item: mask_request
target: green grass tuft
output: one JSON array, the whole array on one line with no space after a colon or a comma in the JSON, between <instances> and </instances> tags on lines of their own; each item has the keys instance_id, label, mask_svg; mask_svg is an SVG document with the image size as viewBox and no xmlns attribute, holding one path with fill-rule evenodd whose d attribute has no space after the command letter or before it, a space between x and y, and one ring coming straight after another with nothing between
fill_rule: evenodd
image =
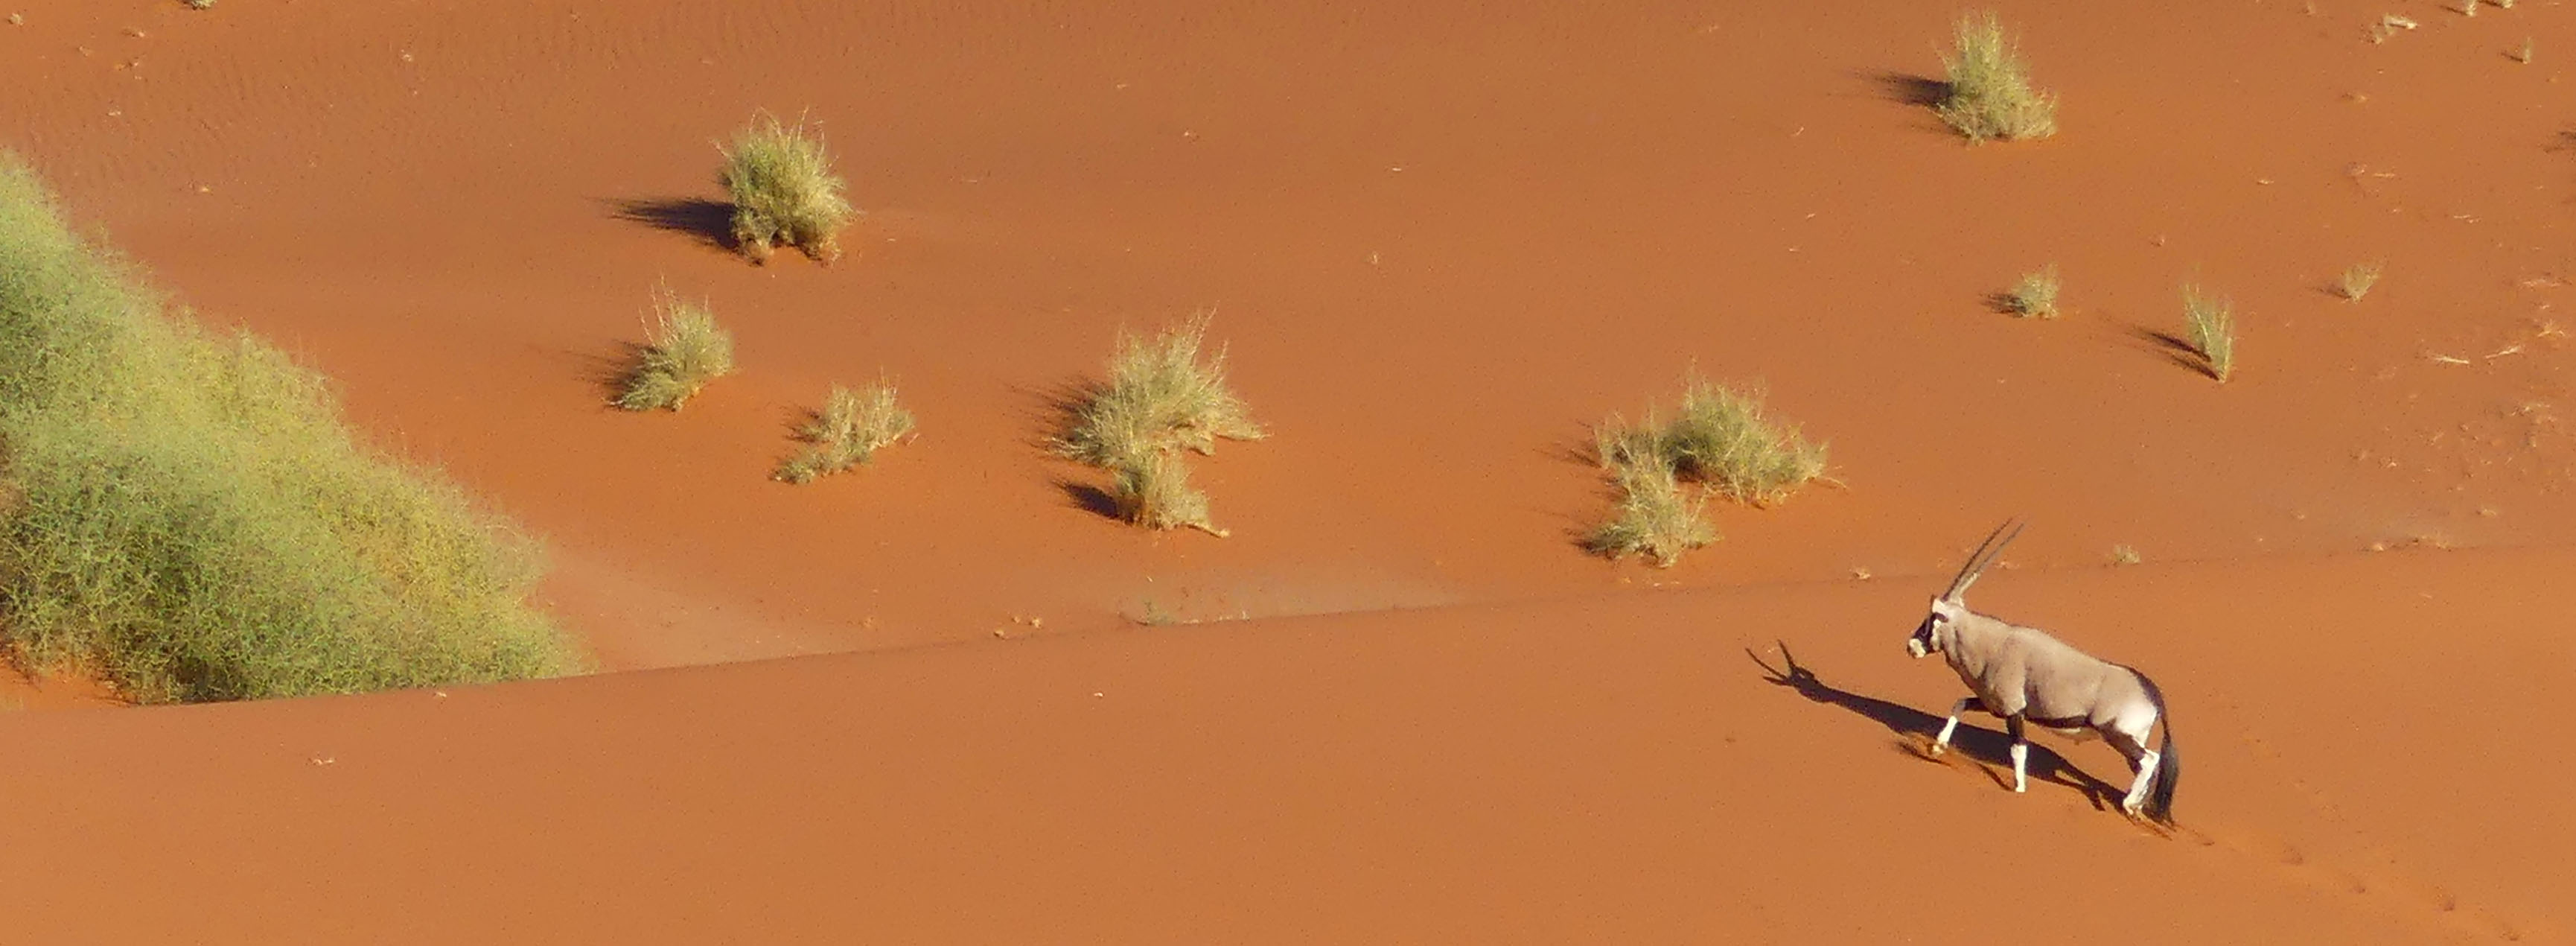
<instances>
[{"instance_id":1,"label":"green grass tuft","mask_svg":"<svg viewBox=\"0 0 2576 946\"><path fill-rule=\"evenodd\" d=\"M2183 291L2188 342L2204 360L2206 371L2222 384L2232 376L2235 335L2235 326L2231 302L2224 299L2208 296L2198 285L2186 285Z\"/></svg>"},{"instance_id":2,"label":"green grass tuft","mask_svg":"<svg viewBox=\"0 0 2576 946\"><path fill-rule=\"evenodd\" d=\"M727 146L718 146L725 163L719 177L733 201L732 234L741 250L756 261L765 261L777 245L797 246L814 259L828 262L840 256L837 235L855 212L845 197L846 183L832 172L831 161L819 132L809 130L804 120L789 126L764 111Z\"/></svg>"},{"instance_id":3,"label":"green grass tuft","mask_svg":"<svg viewBox=\"0 0 2576 946\"><path fill-rule=\"evenodd\" d=\"M647 341L622 379L615 405L629 411L678 410L711 380L734 372L732 335L717 324L707 304L685 302L666 286L657 288L653 300L653 319L647 326Z\"/></svg>"},{"instance_id":4,"label":"green grass tuft","mask_svg":"<svg viewBox=\"0 0 2576 946\"><path fill-rule=\"evenodd\" d=\"M2382 273L2383 264L2368 263L2351 266L2341 274L2337 288L2340 295L2349 301L2360 301L2375 285Z\"/></svg>"},{"instance_id":5,"label":"green grass tuft","mask_svg":"<svg viewBox=\"0 0 2576 946\"><path fill-rule=\"evenodd\" d=\"M1267 436L1227 384L1224 349L1204 352L1209 316L1201 313L1149 340L1121 332L1108 367L1108 381L1085 392L1055 448L1064 456L1093 466L1112 467L1145 454L1183 448L1209 455L1217 439L1254 440Z\"/></svg>"},{"instance_id":6,"label":"green grass tuft","mask_svg":"<svg viewBox=\"0 0 2576 946\"><path fill-rule=\"evenodd\" d=\"M2005 296L2005 303L2010 312L2019 317L2055 318L2059 315L2058 300L2060 282L2057 266L2051 264L2037 271L2024 275Z\"/></svg>"},{"instance_id":7,"label":"green grass tuft","mask_svg":"<svg viewBox=\"0 0 2576 946\"><path fill-rule=\"evenodd\" d=\"M897 442L914 431L914 417L899 405L895 388L890 383L882 382L859 393L835 384L821 410L814 412L796 433L807 446L781 464L773 478L793 483L806 484L820 477L870 462L876 451Z\"/></svg>"},{"instance_id":8,"label":"green grass tuft","mask_svg":"<svg viewBox=\"0 0 2576 946\"><path fill-rule=\"evenodd\" d=\"M326 380L251 335L211 331L165 306L117 261L73 236L44 185L15 156L0 156L0 466L0 637L15 660L38 669L92 673L141 702L262 698L541 677L579 669L579 655L525 600L542 568L536 544L470 503L445 479L367 448L347 426Z\"/></svg>"},{"instance_id":9,"label":"green grass tuft","mask_svg":"<svg viewBox=\"0 0 2576 946\"><path fill-rule=\"evenodd\" d=\"M1973 141L2043 139L2055 134L2056 97L2032 90L2026 68L1993 12L1966 15L1958 22L1954 54L1942 57L1948 76L1948 94L1936 107L1941 119Z\"/></svg>"}]
</instances>

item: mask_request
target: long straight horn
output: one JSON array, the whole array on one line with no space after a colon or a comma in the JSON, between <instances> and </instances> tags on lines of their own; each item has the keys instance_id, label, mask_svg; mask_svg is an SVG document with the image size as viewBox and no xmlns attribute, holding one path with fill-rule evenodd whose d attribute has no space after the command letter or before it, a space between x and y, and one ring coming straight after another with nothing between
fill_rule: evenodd
<instances>
[{"instance_id":1,"label":"long straight horn","mask_svg":"<svg viewBox=\"0 0 2576 946\"><path fill-rule=\"evenodd\" d=\"M1963 566L1943 598L1955 601L1973 584L2020 532L2023 524L2009 519L1989 535Z\"/></svg>"}]
</instances>

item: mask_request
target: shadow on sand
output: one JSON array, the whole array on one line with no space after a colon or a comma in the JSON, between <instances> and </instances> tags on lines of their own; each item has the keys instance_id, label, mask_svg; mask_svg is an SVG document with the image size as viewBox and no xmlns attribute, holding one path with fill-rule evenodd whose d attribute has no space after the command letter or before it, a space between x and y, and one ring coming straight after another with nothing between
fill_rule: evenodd
<instances>
[{"instance_id":1,"label":"shadow on sand","mask_svg":"<svg viewBox=\"0 0 2576 946\"><path fill-rule=\"evenodd\" d=\"M1948 82L1916 74L1891 71L1868 73L1868 78L1879 87L1884 98L1895 103L1918 107L1932 107L1949 98L1951 87Z\"/></svg>"},{"instance_id":2,"label":"shadow on sand","mask_svg":"<svg viewBox=\"0 0 2576 946\"><path fill-rule=\"evenodd\" d=\"M2149 350L2161 355L2174 364L2213 379L2219 378L2216 371L2199 349L2187 340L2168 332L2137 325L2127 325L2124 332L2132 341Z\"/></svg>"},{"instance_id":3,"label":"shadow on sand","mask_svg":"<svg viewBox=\"0 0 2576 946\"><path fill-rule=\"evenodd\" d=\"M650 198L646 199L614 199L607 202L614 218L691 236L706 245L732 252L738 249L732 234L732 204L699 198Z\"/></svg>"}]
</instances>

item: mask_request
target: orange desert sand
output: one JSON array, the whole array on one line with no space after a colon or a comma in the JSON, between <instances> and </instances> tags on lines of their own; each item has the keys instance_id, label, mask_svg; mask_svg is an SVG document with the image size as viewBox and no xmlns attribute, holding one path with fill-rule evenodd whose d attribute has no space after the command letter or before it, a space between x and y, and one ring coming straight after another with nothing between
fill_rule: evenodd
<instances>
[{"instance_id":1,"label":"orange desert sand","mask_svg":"<svg viewBox=\"0 0 2576 946\"><path fill-rule=\"evenodd\" d=\"M540 600L604 671L580 679L251 704L119 708L78 680L18 684L0 721L0 872L14 941L71 943L624 942L2568 942L2576 939L2576 707L2576 341L2575 22L2545 0L2465 14L2428 0L2002 5L2039 86L2063 97L2055 139L1970 146L1924 104L1959 9L1913 3L1011 3L329 0L21 0L0 32L7 138L63 195L69 212L205 321L255 330L333 377L358 428L547 538L553 566ZM2035 523L1971 602L2152 674L2169 698L2185 776L2170 833L2119 817L2112 750L2040 736L2029 794L2014 796L1998 721L1972 716L1951 758L1922 753L1960 681L1901 643L1975 540L2009 515ZM1588 425L1671 399L1692 371L1766 388L1772 409L1832 446L1832 479L1772 509L1713 506L1722 541L1665 570L1584 555L1574 538L1608 508ZM1053 398L1098 372L1113 337L1206 310L1267 441L1226 444L1194 468L1230 538L1139 530L1097 512L1102 475L1046 453ZM786 253L760 267L725 249L714 145L762 109L818 122L861 209L834 266ZM674 415L608 409L601 384L662 280L734 328L741 368ZM900 383L921 435L862 470L798 488L767 480L800 409L882 372ZM2236 303L2237 376L2220 385L2163 348L2191 280ZM2046 263L2063 271L2065 318L2010 319L1984 300ZM2346 266L2382 260L2387 278L2358 304L2328 288ZM2422 24L2371 41L2383 13Z\"/></svg>"}]
</instances>

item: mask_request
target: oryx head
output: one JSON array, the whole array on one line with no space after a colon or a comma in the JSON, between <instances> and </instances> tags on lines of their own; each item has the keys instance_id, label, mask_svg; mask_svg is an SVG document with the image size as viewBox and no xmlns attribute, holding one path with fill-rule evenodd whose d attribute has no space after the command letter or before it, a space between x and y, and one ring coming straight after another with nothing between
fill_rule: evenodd
<instances>
[{"instance_id":1,"label":"oryx head","mask_svg":"<svg viewBox=\"0 0 2576 946\"><path fill-rule=\"evenodd\" d=\"M1988 536L1962 567L1945 592L1931 599L1929 613L1906 642L1907 651L1914 657L1921 658L1946 649L1952 633L1948 627L1968 614L1963 597L1966 590L1995 560L2005 546L2017 536L2021 528L2020 524L2008 520Z\"/></svg>"}]
</instances>

